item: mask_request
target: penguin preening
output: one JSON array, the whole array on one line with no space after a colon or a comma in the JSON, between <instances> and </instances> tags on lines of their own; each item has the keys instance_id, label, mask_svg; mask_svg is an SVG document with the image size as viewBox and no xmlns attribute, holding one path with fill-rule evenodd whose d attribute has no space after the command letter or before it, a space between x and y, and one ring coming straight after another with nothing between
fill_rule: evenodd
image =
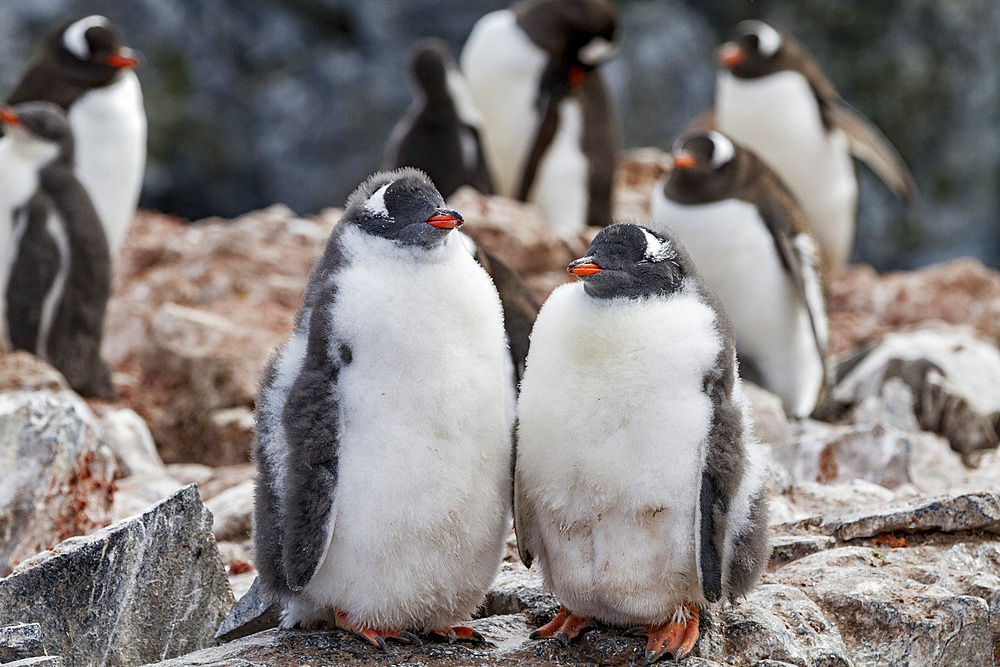
<instances>
[{"instance_id":1,"label":"penguin preening","mask_svg":"<svg viewBox=\"0 0 1000 667\"><path fill-rule=\"evenodd\" d=\"M474 630L451 625L470 616L482 600L500 564L510 504L512 394L500 303L492 283L452 230L462 223L423 173L409 168L373 175L354 192L313 271L289 341L275 353L265 373L257 404L257 437L254 448L258 477L254 525L255 561L264 590L281 603L283 627L324 621L355 632L380 647L387 638L413 640L412 630L476 639Z\"/></svg>"},{"instance_id":2,"label":"penguin preening","mask_svg":"<svg viewBox=\"0 0 1000 667\"><path fill-rule=\"evenodd\" d=\"M73 138L68 121L60 108L48 102L29 102L0 110L5 133L0 140L0 325L0 348L26 350L54 365L80 395L114 398L109 370L99 355L106 307L111 289L110 259L104 231L86 191L76 179L73 169Z\"/></svg>"},{"instance_id":3,"label":"penguin preening","mask_svg":"<svg viewBox=\"0 0 1000 667\"><path fill-rule=\"evenodd\" d=\"M606 88L597 66L614 53L615 9L608 0L538 0L514 4L510 9L489 13L476 23L461 53L460 64L474 101L483 118L483 143L498 194L536 203L548 225L568 234L577 234L586 224L604 226L611 217L612 182L617 146L616 122Z\"/></svg>"},{"instance_id":4,"label":"penguin preening","mask_svg":"<svg viewBox=\"0 0 1000 667\"><path fill-rule=\"evenodd\" d=\"M858 186L851 155L864 160L897 195L910 200L916 192L914 179L891 144L869 120L846 105L810 54L793 37L761 21L751 20L738 23L733 39L720 48L713 126L753 151L774 170L799 201L830 268L838 268L848 262L854 244Z\"/></svg>"},{"instance_id":5,"label":"penguin preening","mask_svg":"<svg viewBox=\"0 0 1000 667\"><path fill-rule=\"evenodd\" d=\"M674 239L635 225L615 224L599 232L585 255L567 267L583 281L558 287L543 305L534 328L519 400L514 505L518 549L524 564L539 563L546 584L563 604L558 616L532 635L572 640L594 620L628 627L639 626L647 636L646 663L668 654L678 658L690 652L698 637L699 610L710 603L746 595L755 584L767 560L766 452L753 436L750 409L737 373L733 335L727 320L682 247Z\"/></svg>"},{"instance_id":6,"label":"penguin preening","mask_svg":"<svg viewBox=\"0 0 1000 667\"><path fill-rule=\"evenodd\" d=\"M447 198L462 185L469 185L484 194L493 194L493 185L480 141L481 117L472 102L465 82L443 40L431 37L417 42L411 54L410 72L417 89L418 96L404 117L397 124L388 140L382 165L384 171L406 166L418 168L427 174L443 197Z\"/></svg>"},{"instance_id":7,"label":"penguin preening","mask_svg":"<svg viewBox=\"0 0 1000 667\"><path fill-rule=\"evenodd\" d=\"M672 231L688 250L703 279L717 295L734 328L742 376L780 396L789 415L808 417L826 391L828 327L823 264L800 207L772 170L757 157L717 131L710 131L681 137L675 145L672 171L654 189L651 204L651 227L660 232Z\"/></svg>"},{"instance_id":8,"label":"penguin preening","mask_svg":"<svg viewBox=\"0 0 1000 667\"><path fill-rule=\"evenodd\" d=\"M6 102L11 105L29 101L48 101L56 104L66 111L74 135L77 177L87 190L104 228L111 256L115 257L134 215L142 183L146 157L146 120L139 81L133 70L139 63L137 54L124 45L117 27L104 16L92 15L65 24L47 37L38 56L32 61Z\"/></svg>"}]
</instances>

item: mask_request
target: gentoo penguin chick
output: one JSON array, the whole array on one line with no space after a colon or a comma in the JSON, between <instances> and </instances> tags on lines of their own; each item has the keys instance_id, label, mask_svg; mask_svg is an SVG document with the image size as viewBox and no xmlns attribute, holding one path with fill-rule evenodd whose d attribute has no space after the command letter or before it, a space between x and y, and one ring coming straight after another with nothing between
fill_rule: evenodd
<instances>
[{"instance_id":1,"label":"gentoo penguin chick","mask_svg":"<svg viewBox=\"0 0 1000 667\"><path fill-rule=\"evenodd\" d=\"M567 267L584 281L558 287L543 305L535 325L519 400L514 512L519 552L526 566L537 560L547 585L563 603L557 617L532 635L573 640L594 620L636 629L648 637L645 665L669 654L678 659L689 653L698 638L699 610L715 601L743 596L753 588L768 558L764 450L751 433L750 409L737 374L733 338L728 322L682 247L672 238L632 224L615 224L598 233L585 256Z\"/></svg>"},{"instance_id":2,"label":"gentoo penguin chick","mask_svg":"<svg viewBox=\"0 0 1000 667\"><path fill-rule=\"evenodd\" d=\"M39 54L31 63L7 101L11 105L27 101L46 101L55 103L67 112L75 141L76 175L89 194L103 226L112 258L116 255L134 215L142 183L146 157L146 119L139 82L133 70L139 63L137 55L123 44L118 28L105 17L93 15L65 24L47 37Z\"/></svg>"},{"instance_id":3,"label":"gentoo penguin chick","mask_svg":"<svg viewBox=\"0 0 1000 667\"><path fill-rule=\"evenodd\" d=\"M616 157L616 123L603 79L596 67L614 53L612 41L616 25L615 8L606 0L534 0L488 14L476 22L459 59L475 104L483 116L483 142L498 194L536 203L550 226L569 234L575 234L585 225L605 226L611 217L612 178Z\"/></svg>"},{"instance_id":4,"label":"gentoo penguin chick","mask_svg":"<svg viewBox=\"0 0 1000 667\"><path fill-rule=\"evenodd\" d=\"M681 138L674 147L674 169L654 190L651 203L652 228L662 233L671 229L686 247L706 283L716 293L734 328L742 376L779 395L792 416L807 417L825 392L828 326L822 265L815 242L809 234L801 208L774 173L759 158L714 130Z\"/></svg>"},{"instance_id":5,"label":"gentoo penguin chick","mask_svg":"<svg viewBox=\"0 0 1000 667\"><path fill-rule=\"evenodd\" d=\"M254 449L258 478L254 523L255 561L263 588L281 604L282 627L326 622L354 632L382 648L385 639L414 640L411 630L474 640L476 632L451 625L475 612L499 566L507 527L511 488L511 390L500 303L492 283L452 230L462 223L422 172L406 168L369 177L351 196L311 276L289 341L275 353L264 376L257 404L257 437Z\"/></svg>"},{"instance_id":6,"label":"gentoo penguin chick","mask_svg":"<svg viewBox=\"0 0 1000 667\"><path fill-rule=\"evenodd\" d=\"M102 226L84 188L73 174L73 136L64 113L58 106L45 102L32 102L0 110L5 135L0 140L0 339L5 349L24 349L53 364L80 395L113 398L110 374L99 354L106 306L111 287L110 260Z\"/></svg>"},{"instance_id":7,"label":"gentoo penguin chick","mask_svg":"<svg viewBox=\"0 0 1000 667\"><path fill-rule=\"evenodd\" d=\"M738 23L733 39L720 47L714 127L753 151L773 168L799 201L829 265L835 269L848 262L854 243L858 187L851 154L865 161L896 194L909 200L917 190L912 176L890 143L869 120L847 106L806 49L789 35L761 21L751 20Z\"/></svg>"},{"instance_id":8,"label":"gentoo penguin chick","mask_svg":"<svg viewBox=\"0 0 1000 667\"><path fill-rule=\"evenodd\" d=\"M417 42L411 55L410 72L417 89L417 98L393 130L386 147L382 169L387 170L407 166L418 168L427 174L443 197L447 198L462 185L470 185L483 194L492 194L493 186L480 142L481 117L473 104L464 79L456 67L446 44L438 38L430 37Z\"/></svg>"}]
</instances>

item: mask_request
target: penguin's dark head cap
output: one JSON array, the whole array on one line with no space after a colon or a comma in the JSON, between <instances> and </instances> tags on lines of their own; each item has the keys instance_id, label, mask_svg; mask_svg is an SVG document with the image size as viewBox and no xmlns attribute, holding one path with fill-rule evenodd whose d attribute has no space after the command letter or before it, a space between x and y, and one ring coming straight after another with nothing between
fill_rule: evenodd
<instances>
[{"instance_id":1,"label":"penguin's dark head cap","mask_svg":"<svg viewBox=\"0 0 1000 667\"><path fill-rule=\"evenodd\" d=\"M588 249L587 255L570 263L566 270L583 279L585 292L592 297L605 299L618 298L637 298L658 295L669 295L681 288L688 271L689 257L677 241L635 224L620 223L604 228L594 239Z\"/></svg>"},{"instance_id":2,"label":"penguin's dark head cap","mask_svg":"<svg viewBox=\"0 0 1000 667\"><path fill-rule=\"evenodd\" d=\"M720 66L727 68L737 77L750 78L779 70L788 37L772 26L759 20L745 20L736 25L732 39L721 46L718 52L718 58Z\"/></svg>"},{"instance_id":3,"label":"penguin's dark head cap","mask_svg":"<svg viewBox=\"0 0 1000 667\"><path fill-rule=\"evenodd\" d=\"M565 60L592 68L616 53L613 42L617 24L616 8L609 0L537 0L532 2L520 2L512 8L517 18L518 24L531 40L558 60Z\"/></svg>"},{"instance_id":4,"label":"penguin's dark head cap","mask_svg":"<svg viewBox=\"0 0 1000 667\"><path fill-rule=\"evenodd\" d=\"M665 193L668 198L685 203L702 203L724 199L732 196L738 179L742 149L724 134L714 130L683 135L675 141L671 155L673 166L665 186Z\"/></svg>"},{"instance_id":5,"label":"penguin's dark head cap","mask_svg":"<svg viewBox=\"0 0 1000 667\"><path fill-rule=\"evenodd\" d=\"M53 103L40 101L23 103L0 110L0 119L12 140L22 146L24 150L37 155L42 163L71 161L73 156L73 136L65 111Z\"/></svg>"},{"instance_id":6,"label":"penguin's dark head cap","mask_svg":"<svg viewBox=\"0 0 1000 667\"><path fill-rule=\"evenodd\" d=\"M447 94L447 70L454 68L454 61L446 43L439 38L429 37L420 40L413 48L410 61L410 70L414 80L428 98L432 98Z\"/></svg>"},{"instance_id":7,"label":"penguin's dark head cap","mask_svg":"<svg viewBox=\"0 0 1000 667\"><path fill-rule=\"evenodd\" d=\"M367 233L389 239L405 246L430 248L442 244L449 232L463 224L463 218L456 211L445 208L443 198L425 173L413 168L405 167L389 172L379 172L369 178L349 196L343 221L359 225Z\"/></svg>"},{"instance_id":8,"label":"penguin's dark head cap","mask_svg":"<svg viewBox=\"0 0 1000 667\"><path fill-rule=\"evenodd\" d=\"M122 70L138 67L140 63L140 56L123 44L118 28L107 18L98 14L77 19L63 26L49 36L47 43L49 51L55 59L60 72L74 83L86 87L100 87L114 82Z\"/></svg>"}]
</instances>

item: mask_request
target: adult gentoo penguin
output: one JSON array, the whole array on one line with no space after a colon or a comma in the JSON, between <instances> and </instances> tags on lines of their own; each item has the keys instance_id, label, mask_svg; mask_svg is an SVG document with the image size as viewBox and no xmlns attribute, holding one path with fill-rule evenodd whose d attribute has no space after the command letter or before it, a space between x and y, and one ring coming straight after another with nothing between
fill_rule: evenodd
<instances>
[{"instance_id":1,"label":"adult gentoo penguin","mask_svg":"<svg viewBox=\"0 0 1000 667\"><path fill-rule=\"evenodd\" d=\"M668 654L678 659L692 650L698 636L699 610L712 602L743 596L753 588L768 558L764 451L751 432L752 420L736 369L733 337L728 322L682 247L672 238L632 224L615 224L598 233L586 255L567 267L584 281L558 287L545 302L536 321L519 400L514 510L519 552L524 563L539 562L546 584L563 603L559 615L532 636L573 639L594 620L638 629L647 636L646 664Z\"/></svg>"},{"instance_id":2,"label":"adult gentoo penguin","mask_svg":"<svg viewBox=\"0 0 1000 667\"><path fill-rule=\"evenodd\" d=\"M686 247L707 284L717 294L734 328L742 376L778 394L790 415L808 417L820 399L826 386L828 324L822 263L800 207L772 170L753 154L714 130L680 138L673 152L674 168L653 192L651 204L652 228L663 233L670 228Z\"/></svg>"},{"instance_id":3,"label":"adult gentoo penguin","mask_svg":"<svg viewBox=\"0 0 1000 667\"><path fill-rule=\"evenodd\" d=\"M611 217L611 185L616 156L616 125L605 85L596 67L614 52L612 41L616 24L615 9L608 0L536 0L517 3L509 9L489 13L476 23L461 53L460 66L467 79L472 98L483 117L483 142L498 194L537 203L548 224L566 233L576 233L586 224L603 226Z\"/></svg>"},{"instance_id":4,"label":"adult gentoo penguin","mask_svg":"<svg viewBox=\"0 0 1000 667\"><path fill-rule=\"evenodd\" d=\"M492 283L452 230L463 222L456 212L443 208L443 199L424 174L411 168L373 175L353 193L312 274L290 338L273 357L263 379L257 406L257 438L254 449L258 472L254 527L256 562L263 588L281 603L283 627L324 621L355 632L379 647L389 638L412 639L411 630L475 639L473 630L451 625L471 615L481 601L500 564L510 502L511 390L500 303Z\"/></svg>"},{"instance_id":5,"label":"adult gentoo penguin","mask_svg":"<svg viewBox=\"0 0 1000 667\"><path fill-rule=\"evenodd\" d=\"M470 185L483 194L493 194L492 182L480 142L481 117L473 104L464 79L456 67L446 44L440 38L428 37L416 44L411 55L410 72L417 89L418 97L393 131L386 146L382 169L387 170L407 166L418 168L427 174L443 197L447 198L462 185Z\"/></svg>"},{"instance_id":6,"label":"adult gentoo penguin","mask_svg":"<svg viewBox=\"0 0 1000 667\"><path fill-rule=\"evenodd\" d=\"M111 287L110 259L103 230L85 190L73 174L73 137L62 109L48 102L33 102L5 108L0 112L5 134L0 140L0 303L0 341L5 349L25 349L55 366L78 393L87 396L114 398L109 371L99 354L106 306Z\"/></svg>"},{"instance_id":7,"label":"adult gentoo penguin","mask_svg":"<svg viewBox=\"0 0 1000 667\"><path fill-rule=\"evenodd\" d=\"M809 223L832 269L847 263L854 243L858 187L851 154L867 162L896 194L908 199L917 192L913 177L889 142L869 120L847 106L807 50L790 36L761 21L751 20L738 23L733 39L722 46L719 52L720 69L717 77L714 127L752 150L773 168L800 202Z\"/></svg>"},{"instance_id":8,"label":"adult gentoo penguin","mask_svg":"<svg viewBox=\"0 0 1000 667\"><path fill-rule=\"evenodd\" d=\"M46 38L41 51L28 67L6 103L13 104L29 101L50 101L66 110L73 132L76 148L76 175L89 194L103 226L112 257L116 255L134 215L142 182L146 156L146 121L139 82L133 70L139 63L137 55L123 44L118 29L106 17L94 15L76 20L61 27Z\"/></svg>"}]
</instances>

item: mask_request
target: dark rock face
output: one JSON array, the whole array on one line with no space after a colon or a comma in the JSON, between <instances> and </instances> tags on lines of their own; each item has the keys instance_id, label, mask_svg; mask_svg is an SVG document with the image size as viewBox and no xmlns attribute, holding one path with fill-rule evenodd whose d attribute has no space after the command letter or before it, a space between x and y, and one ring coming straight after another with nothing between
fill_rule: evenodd
<instances>
[{"instance_id":1,"label":"dark rock face","mask_svg":"<svg viewBox=\"0 0 1000 667\"><path fill-rule=\"evenodd\" d=\"M45 656L45 651L42 641L41 628L38 623L31 623L6 626L0 627L0 663L6 664L25 659L34 658Z\"/></svg>"},{"instance_id":2,"label":"dark rock face","mask_svg":"<svg viewBox=\"0 0 1000 667\"><path fill-rule=\"evenodd\" d=\"M212 532L212 518L202 503L193 484L137 516L84 537L68 540L20 565L13 574L0 581L0 623L39 623L44 629L43 641L49 653L62 656L70 664L107 665L137 665L180 655L210 645L216 629L234 603Z\"/></svg>"}]
</instances>

